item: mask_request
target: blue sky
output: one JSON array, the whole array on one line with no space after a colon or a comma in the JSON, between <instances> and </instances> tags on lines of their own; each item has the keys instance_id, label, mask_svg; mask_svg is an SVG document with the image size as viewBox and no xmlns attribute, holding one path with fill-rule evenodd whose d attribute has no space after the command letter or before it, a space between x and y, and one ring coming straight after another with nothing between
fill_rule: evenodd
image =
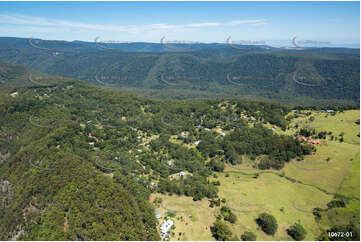
<instances>
[{"instance_id":1,"label":"blue sky","mask_svg":"<svg viewBox=\"0 0 361 242\"><path fill-rule=\"evenodd\" d=\"M268 44L274 43L290 43L290 39L296 36L298 41L312 40L337 45L360 44L360 2L0 2L0 36L28 37L47 39L93 41L99 35L101 41L134 41L159 42L164 35L167 41L219 42L224 43L230 35L232 41L264 41Z\"/></svg>"}]
</instances>

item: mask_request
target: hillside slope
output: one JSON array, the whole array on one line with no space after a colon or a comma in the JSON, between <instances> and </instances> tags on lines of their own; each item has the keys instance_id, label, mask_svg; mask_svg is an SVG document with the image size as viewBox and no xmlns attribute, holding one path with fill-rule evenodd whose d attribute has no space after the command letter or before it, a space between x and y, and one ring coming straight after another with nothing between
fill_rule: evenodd
<instances>
[{"instance_id":1,"label":"hillside slope","mask_svg":"<svg viewBox=\"0 0 361 242\"><path fill-rule=\"evenodd\" d=\"M299 51L285 51L277 49L266 50L254 48L235 49L225 46L218 45L211 48L204 47L190 51L164 51L132 52L132 48L125 51L118 49L102 49L93 44L58 42L50 41L40 42L34 47L22 39L12 43L11 39L1 39L4 44L0 51L0 58L12 63L22 64L38 71L53 75L59 75L84 80L108 88L119 88L158 97L212 97L216 96L227 97L253 97L253 99L273 99L286 102L315 104L319 102L344 103L359 103L360 74L359 63L359 55L354 53L340 52L328 53L320 49Z\"/></svg>"}]
</instances>

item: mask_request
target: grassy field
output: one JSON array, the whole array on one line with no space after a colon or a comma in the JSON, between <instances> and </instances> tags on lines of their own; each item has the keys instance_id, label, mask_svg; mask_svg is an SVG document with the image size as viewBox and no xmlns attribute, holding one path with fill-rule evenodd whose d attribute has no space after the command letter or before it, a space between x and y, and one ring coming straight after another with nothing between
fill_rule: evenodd
<instances>
[{"instance_id":1,"label":"grassy field","mask_svg":"<svg viewBox=\"0 0 361 242\"><path fill-rule=\"evenodd\" d=\"M348 173L351 164L353 159L359 150L359 146L345 143L327 141L327 143L322 145L317 146L317 152L311 155L305 156L304 162L300 164L295 161L292 161L281 170L288 176L308 184L312 184L333 193L337 192L344 178ZM331 160L327 163L326 163L328 156Z\"/></svg>"},{"instance_id":2,"label":"grassy field","mask_svg":"<svg viewBox=\"0 0 361 242\"><path fill-rule=\"evenodd\" d=\"M227 198L227 205L238 215L238 220L235 225L231 225L232 231L239 237L243 232L248 231L254 232L257 236L257 240L290 240L291 238L287 236L286 230L290 225L298 221L305 227L308 232L308 236L306 239L312 240L320 231L314 220L312 213L298 210L296 208L308 211L317 205L319 207L326 207L327 202L331 200L332 196L326 194L312 187L292 182L275 174L265 173L261 174L257 179L251 177L237 171L228 171L229 177L223 175L219 177L221 184L219 193L221 198ZM261 212L266 212L272 214L278 220L279 228L275 236L269 236L259 230L257 225L254 221Z\"/></svg>"},{"instance_id":3,"label":"grassy field","mask_svg":"<svg viewBox=\"0 0 361 242\"><path fill-rule=\"evenodd\" d=\"M286 229L296 222L300 222L308 232L306 240L315 240L324 230L329 228L336 223L346 223L354 219L360 219L354 214L359 212L360 203L359 199L350 200L346 208L330 209L318 224L311 211L314 207L326 208L328 202L334 199L333 195L325 192L336 193L349 197L360 197L360 171L359 134L359 126L354 122L360 118L360 110L354 110L338 113L334 116L324 113L311 112L315 121L309 121L310 116L293 119L290 128L286 131L276 128L275 133L292 135L296 133L295 124L298 123L299 128L304 127L314 128L318 131L331 131L335 137L344 132L344 142L332 141L328 138L322 145L317 145L317 150L314 154L305 156L302 163L288 162L281 171L242 170L239 168L250 168L250 160L244 157L244 163L236 168L227 165L225 171L218 174L218 178L211 178L211 180L220 180L219 194L220 198L226 198L226 203L237 216L239 220L234 224L227 223L233 232L238 238L246 231L254 232L257 236L257 240L293 240L287 234ZM159 197L163 198L163 206L172 210L184 211L177 214L175 221L175 236L170 240L214 240L211 235L210 228L219 212L219 208L210 208L208 200L193 202L192 198L181 196L171 196L156 194L151 197ZM271 213L277 220L279 225L278 230L274 236L267 235L260 230L254 220L263 212ZM292 182L280 174L298 181ZM258 178L254 178L254 173L261 173ZM165 213L166 209L159 207L160 212Z\"/></svg>"},{"instance_id":4,"label":"grassy field","mask_svg":"<svg viewBox=\"0 0 361 242\"><path fill-rule=\"evenodd\" d=\"M344 142L354 144L360 144L360 138L356 135L360 133L360 126L355 123L360 117L360 110L349 110L342 113L338 113L333 116L329 114L325 113L320 113L313 111L311 116L306 117L297 118L293 120L293 124L291 127L298 123L300 127L307 127L314 128L318 131L331 131L334 136L338 136L342 132L344 132ZM309 119L312 115L315 118L314 121L310 121Z\"/></svg>"},{"instance_id":5,"label":"grassy field","mask_svg":"<svg viewBox=\"0 0 361 242\"><path fill-rule=\"evenodd\" d=\"M331 131L334 136L338 136L342 131L344 134L344 142L332 141L328 138L324 144L316 146L317 152L314 154L306 156L303 163L296 166L293 161L286 165L283 170L286 175L309 184L313 184L333 193L338 191L344 178L348 173L354 159L360 148L359 143L359 126L354 122L360 118L360 110L350 110L342 113L338 113L333 116L329 114L323 113L312 112L312 115L315 119L311 123L308 119L311 117L303 118L297 118L292 121L291 127L298 123L300 127L307 127L314 128L318 131ZM296 129L293 128L290 130L295 133ZM329 162L326 162L327 158L331 158Z\"/></svg>"},{"instance_id":6,"label":"grassy field","mask_svg":"<svg viewBox=\"0 0 361 242\"><path fill-rule=\"evenodd\" d=\"M341 195L348 196L353 196L360 197L360 153L358 153L353 160L352 164L347 175L344 180L340 188L339 192Z\"/></svg>"}]
</instances>

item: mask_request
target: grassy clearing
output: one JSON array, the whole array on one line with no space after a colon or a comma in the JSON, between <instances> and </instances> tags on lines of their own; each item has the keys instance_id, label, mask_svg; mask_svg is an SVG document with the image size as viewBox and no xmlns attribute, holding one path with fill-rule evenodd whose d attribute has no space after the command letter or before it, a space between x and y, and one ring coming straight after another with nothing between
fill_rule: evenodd
<instances>
[{"instance_id":1,"label":"grassy clearing","mask_svg":"<svg viewBox=\"0 0 361 242\"><path fill-rule=\"evenodd\" d=\"M297 118L293 120L293 125L297 123L302 127L307 127L314 128L318 131L331 131L334 136L338 136L342 132L344 132L344 143L360 144L360 138L356 135L360 133L360 126L355 123L360 117L360 110L349 110L342 113L338 113L333 116L329 114L323 113L318 113L313 111L311 116L303 118ZM312 117L316 118L312 122L308 120L312 115Z\"/></svg>"},{"instance_id":2,"label":"grassy clearing","mask_svg":"<svg viewBox=\"0 0 361 242\"><path fill-rule=\"evenodd\" d=\"M290 240L285 230L295 222L300 221L302 225L307 229L308 235L306 239L311 240L321 232L314 219L312 213L302 212L293 207L294 202L297 208L307 210L311 210L317 204L326 206L327 202L331 200L332 196L326 194L314 188L300 184L293 183L286 179L273 174L267 173L262 174L256 179L237 171L232 172L228 172L229 178L222 174L218 179L221 183L219 196L227 199L227 205L237 214L238 218L236 224L230 225L234 234L239 237L243 232L248 231L254 232L257 236L257 240ZM275 216L279 224L279 228L275 236L268 236L259 230L255 220L260 212L267 212Z\"/></svg>"},{"instance_id":3,"label":"grassy clearing","mask_svg":"<svg viewBox=\"0 0 361 242\"><path fill-rule=\"evenodd\" d=\"M351 162L359 150L359 146L345 143L334 142L328 141L327 144L317 146L317 152L311 155L305 156L303 164L295 163L300 166L309 169L316 169L314 170L306 170L296 166L291 162L287 164L282 170L288 176L308 184L313 184L333 193L337 192L343 179L348 173ZM329 156L330 160L328 164L318 164L326 161Z\"/></svg>"},{"instance_id":4,"label":"grassy clearing","mask_svg":"<svg viewBox=\"0 0 361 242\"><path fill-rule=\"evenodd\" d=\"M163 216L161 220L159 220L159 226L164 220L164 215L166 215L167 211L165 208L172 210L179 211L186 211L184 212L176 212L176 217L171 219L175 222L174 236L170 240L188 240L205 241L214 240L211 234L210 228L215 220L215 216L216 210L209 207L209 203L207 199L204 199L201 201L194 202L191 197L181 196L177 196L175 195L171 196L159 194L152 194L151 201L153 201L155 197L159 197L163 199L163 206L158 207L158 210Z\"/></svg>"},{"instance_id":5,"label":"grassy clearing","mask_svg":"<svg viewBox=\"0 0 361 242\"><path fill-rule=\"evenodd\" d=\"M360 153L358 153L353 160L352 164L348 172L348 174L342 184L339 191L340 194L346 196L353 196L360 197Z\"/></svg>"},{"instance_id":6,"label":"grassy clearing","mask_svg":"<svg viewBox=\"0 0 361 242\"><path fill-rule=\"evenodd\" d=\"M293 127L297 122L300 127L306 127L314 128L318 131L331 131L334 136L338 136L342 131L344 134L344 142L333 141L327 140L325 144L317 146L317 152L314 154L306 156L303 164L298 166L316 170L308 170L297 167L291 163L286 165L283 170L286 175L302 181L308 184L312 184L320 187L330 192L337 192L345 176L348 174L351 163L359 150L359 137L356 136L359 132L359 126L355 123L360 117L360 110L351 110L339 113L333 116L326 113L322 113L312 112L312 115L315 119L311 123L308 119L311 117L303 118L296 118L290 126ZM328 157L330 160L329 164L318 164L326 161ZM292 128L293 132L295 133L297 129Z\"/></svg>"}]
</instances>

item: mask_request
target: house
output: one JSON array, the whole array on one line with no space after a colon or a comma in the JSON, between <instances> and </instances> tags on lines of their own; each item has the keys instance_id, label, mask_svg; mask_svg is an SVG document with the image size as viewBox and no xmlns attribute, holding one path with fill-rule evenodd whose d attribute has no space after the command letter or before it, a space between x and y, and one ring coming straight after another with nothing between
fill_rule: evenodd
<instances>
[{"instance_id":1,"label":"house","mask_svg":"<svg viewBox=\"0 0 361 242\"><path fill-rule=\"evenodd\" d=\"M223 131L220 135L223 137L227 136L226 135Z\"/></svg>"},{"instance_id":2,"label":"house","mask_svg":"<svg viewBox=\"0 0 361 242\"><path fill-rule=\"evenodd\" d=\"M154 182L150 182L152 183L150 184L151 188L157 188L158 186L158 184Z\"/></svg>"},{"instance_id":3,"label":"house","mask_svg":"<svg viewBox=\"0 0 361 242\"><path fill-rule=\"evenodd\" d=\"M201 128L201 125L197 125L196 128L199 129Z\"/></svg>"},{"instance_id":4,"label":"house","mask_svg":"<svg viewBox=\"0 0 361 242\"><path fill-rule=\"evenodd\" d=\"M194 145L195 144L196 146L202 141L199 140L195 141Z\"/></svg>"},{"instance_id":5,"label":"house","mask_svg":"<svg viewBox=\"0 0 361 242\"><path fill-rule=\"evenodd\" d=\"M181 171L179 174L180 177L185 177L185 175L186 175L184 171Z\"/></svg>"},{"instance_id":6,"label":"house","mask_svg":"<svg viewBox=\"0 0 361 242\"><path fill-rule=\"evenodd\" d=\"M172 227L174 223L172 220L168 219L169 220L164 221L160 228L161 232L161 238L164 239L168 236L168 233Z\"/></svg>"},{"instance_id":7,"label":"house","mask_svg":"<svg viewBox=\"0 0 361 242\"><path fill-rule=\"evenodd\" d=\"M210 131L210 129L209 128L205 128L206 131Z\"/></svg>"},{"instance_id":8,"label":"house","mask_svg":"<svg viewBox=\"0 0 361 242\"><path fill-rule=\"evenodd\" d=\"M271 128L277 129L278 127L279 126L275 125Z\"/></svg>"},{"instance_id":9,"label":"house","mask_svg":"<svg viewBox=\"0 0 361 242\"><path fill-rule=\"evenodd\" d=\"M181 138L188 138L188 135L184 132L181 133Z\"/></svg>"},{"instance_id":10,"label":"house","mask_svg":"<svg viewBox=\"0 0 361 242\"><path fill-rule=\"evenodd\" d=\"M318 140L308 140L308 143L315 144L321 144L321 140L317 139Z\"/></svg>"},{"instance_id":11,"label":"house","mask_svg":"<svg viewBox=\"0 0 361 242\"><path fill-rule=\"evenodd\" d=\"M329 113L333 113L334 111L335 110L330 110L332 109L326 111Z\"/></svg>"},{"instance_id":12,"label":"house","mask_svg":"<svg viewBox=\"0 0 361 242\"><path fill-rule=\"evenodd\" d=\"M16 97L18 94L18 92L13 92L15 93L11 93L10 96L12 97Z\"/></svg>"}]
</instances>

